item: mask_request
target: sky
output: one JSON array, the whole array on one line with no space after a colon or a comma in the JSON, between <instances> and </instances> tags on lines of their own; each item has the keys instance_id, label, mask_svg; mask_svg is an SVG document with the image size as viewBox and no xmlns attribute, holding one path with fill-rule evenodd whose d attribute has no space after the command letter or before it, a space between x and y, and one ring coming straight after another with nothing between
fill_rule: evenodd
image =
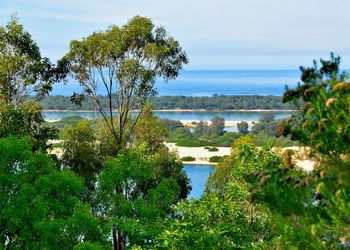
<instances>
[{"instance_id":1,"label":"sky","mask_svg":"<svg viewBox=\"0 0 350 250\"><path fill-rule=\"evenodd\" d=\"M313 59L327 58L331 51L342 56L343 60L343 68L350 68L350 33L348 29L350 22L350 0L344 0L172 0L39 0L0 0L0 25L5 25L10 18L12 14L16 14L20 21L31 34L40 47L43 55L54 61L62 57L68 51L70 40L80 39L98 30L104 30L110 25L123 26L132 16L139 15L151 18L155 24L164 26L170 35L177 39L189 56L190 62L185 68L190 70L211 69L230 69L234 70L247 69L297 69L301 65L310 65Z\"/></svg>"}]
</instances>

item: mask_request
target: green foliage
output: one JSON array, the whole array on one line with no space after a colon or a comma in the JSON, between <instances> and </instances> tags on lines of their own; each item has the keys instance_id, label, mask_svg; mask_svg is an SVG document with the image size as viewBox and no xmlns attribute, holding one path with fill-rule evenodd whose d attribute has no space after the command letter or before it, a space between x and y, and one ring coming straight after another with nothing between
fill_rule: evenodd
<instances>
[{"instance_id":1,"label":"green foliage","mask_svg":"<svg viewBox=\"0 0 350 250\"><path fill-rule=\"evenodd\" d=\"M171 131L175 130L179 128L184 128L184 126L181 122L177 120L173 120L165 118L158 118L158 122L163 125L166 129L166 130L170 132Z\"/></svg>"},{"instance_id":2,"label":"green foliage","mask_svg":"<svg viewBox=\"0 0 350 250\"><path fill-rule=\"evenodd\" d=\"M237 126L239 133L244 134L248 134L249 132L248 127L249 129L248 123L244 121L242 121L238 123Z\"/></svg>"},{"instance_id":3,"label":"green foliage","mask_svg":"<svg viewBox=\"0 0 350 250\"><path fill-rule=\"evenodd\" d=\"M209 122L203 121L201 121L197 123L194 128L194 133L196 136L200 136L204 134L209 133L210 129L210 127L208 123Z\"/></svg>"},{"instance_id":4,"label":"green foliage","mask_svg":"<svg viewBox=\"0 0 350 250\"><path fill-rule=\"evenodd\" d=\"M11 137L0 140L0 197L2 201L0 205L0 220L1 224L0 241L6 248L21 249L71 249L83 239L83 240L103 243L107 238L99 224L99 220L93 216L88 205L84 205L80 200L82 195L83 189L82 181L69 170L56 170L55 166L48 156L43 153L33 153L32 146L27 138L20 138Z\"/></svg>"},{"instance_id":5,"label":"green foliage","mask_svg":"<svg viewBox=\"0 0 350 250\"><path fill-rule=\"evenodd\" d=\"M251 201L249 192L252 186L250 178L257 170L263 170L266 163L273 159L278 159L278 155L273 155L269 149L260 150L247 145L240 148L236 148L232 155L219 164L210 178L206 193L201 200L182 201L175 209L176 220L160 235L157 242L157 246L164 249L236 249L234 248L246 249L265 248L272 244L273 238L270 229L269 215L268 210Z\"/></svg>"},{"instance_id":6,"label":"green foliage","mask_svg":"<svg viewBox=\"0 0 350 250\"><path fill-rule=\"evenodd\" d=\"M28 32L24 30L23 26L19 24L16 18L12 17L5 27L0 27L0 93L1 99L8 103L12 103L16 105L23 103L30 95L35 94L38 100L39 99L48 94L52 89L52 84L61 80L67 75L67 64L63 61L58 62L58 66L52 65L48 58L42 58L39 48Z\"/></svg>"},{"instance_id":7,"label":"green foliage","mask_svg":"<svg viewBox=\"0 0 350 250\"><path fill-rule=\"evenodd\" d=\"M281 171L277 169L270 169L259 177L262 181L267 175L269 180L265 183L264 188L257 193L256 198L268 205L274 212L275 230L280 236L280 248L302 248L306 246L310 249L348 249L350 235L347 228L349 221L347 216L350 212L349 188L349 162L348 157L349 153L348 140L346 133L348 125L348 115L344 113L349 106L347 91L348 91L347 74L339 72L340 57L331 56L330 60L320 60L321 68L315 61L313 67L301 67L301 81L295 89L287 89L283 99L298 106L303 105L302 109L287 120L282 121L279 125L279 131L298 140L303 144L311 148L311 155L315 156L318 162L315 170L308 174L295 169L289 155L285 157L285 168Z\"/></svg>"},{"instance_id":8,"label":"green foliage","mask_svg":"<svg viewBox=\"0 0 350 250\"><path fill-rule=\"evenodd\" d=\"M63 151L62 160L66 166L67 166L72 170L79 176L83 177L85 181L85 185L88 192L91 192L94 188L96 176L101 170L103 165L103 161L101 156L99 153L99 147L96 141L96 137L93 130L90 126L89 121L85 120L80 120L76 125L69 127L64 128L63 145Z\"/></svg>"},{"instance_id":9,"label":"green foliage","mask_svg":"<svg viewBox=\"0 0 350 250\"><path fill-rule=\"evenodd\" d=\"M263 112L261 118L260 118L258 123L254 124L251 130L251 132L255 134L259 134L261 132L266 132L268 135L277 137L278 136L277 131L277 123L278 123L275 119L275 113L271 112Z\"/></svg>"},{"instance_id":10,"label":"green foliage","mask_svg":"<svg viewBox=\"0 0 350 250\"><path fill-rule=\"evenodd\" d=\"M226 157L224 156L213 156L209 158L209 162L216 163L220 162Z\"/></svg>"},{"instance_id":11,"label":"green foliage","mask_svg":"<svg viewBox=\"0 0 350 250\"><path fill-rule=\"evenodd\" d=\"M189 147L202 147L206 146L210 144L210 142L201 140L196 138L190 138L192 139L185 140L181 140L176 142L176 146Z\"/></svg>"},{"instance_id":12,"label":"green foliage","mask_svg":"<svg viewBox=\"0 0 350 250\"><path fill-rule=\"evenodd\" d=\"M183 157L179 160L189 162L191 161L195 161L196 159L194 157L190 156L187 156Z\"/></svg>"},{"instance_id":13,"label":"green foliage","mask_svg":"<svg viewBox=\"0 0 350 250\"><path fill-rule=\"evenodd\" d=\"M65 57L70 63L72 72L83 88L83 94L74 93L70 99L79 105L85 96L89 96L104 119L106 127L114 138L119 150L123 148L125 143L132 136L140 114L133 120L131 116L132 110L142 110L150 98L157 93L154 85L157 78L162 78L166 81L177 77L184 64L188 63L188 59L178 42L168 35L163 27L155 27L151 20L145 17L135 16L126 24L121 27L111 26L105 31L96 32L79 41L75 40L70 43L70 50ZM103 86L107 93L107 109L105 109L97 90L97 86ZM114 106L118 111L118 119L114 119L112 110Z\"/></svg>"},{"instance_id":14,"label":"green foliage","mask_svg":"<svg viewBox=\"0 0 350 250\"><path fill-rule=\"evenodd\" d=\"M134 146L139 146L142 144L146 143L149 151L151 153L159 152L161 150L165 150L166 146L164 144L167 132L166 129L162 123L159 123L157 117L152 113L151 109L151 105L146 105L136 125L135 130L133 134L131 139Z\"/></svg>"},{"instance_id":15,"label":"green foliage","mask_svg":"<svg viewBox=\"0 0 350 250\"><path fill-rule=\"evenodd\" d=\"M215 147L212 147L207 150L210 152L215 152L219 151L219 149Z\"/></svg>"},{"instance_id":16,"label":"green foliage","mask_svg":"<svg viewBox=\"0 0 350 250\"><path fill-rule=\"evenodd\" d=\"M224 118L223 118L219 116L215 116L211 119L211 123L210 128L211 132L218 135L222 135L224 134L225 122Z\"/></svg>"},{"instance_id":17,"label":"green foliage","mask_svg":"<svg viewBox=\"0 0 350 250\"><path fill-rule=\"evenodd\" d=\"M214 95L210 97L206 96L197 97L191 96L157 96L153 97L149 100L155 110L187 109L196 110L211 110L215 111L220 110L257 110L261 109L268 110L290 110L295 107L291 104L281 102L281 97L277 96L246 96L224 95ZM48 96L43 99L41 103L45 110L95 110L95 106L91 98L86 97L82 102L80 107L70 102L70 97L56 95L54 96ZM108 108L108 96L101 96L101 104L104 108ZM113 103L113 110L118 107Z\"/></svg>"},{"instance_id":18,"label":"green foliage","mask_svg":"<svg viewBox=\"0 0 350 250\"><path fill-rule=\"evenodd\" d=\"M107 161L106 166L101 175L99 181L99 186L97 191L100 213L114 221L118 224L118 230L123 231L123 238L129 241L131 245L146 246L151 245L155 238L163 229L162 227L167 224L167 218L172 206L182 198L186 197L190 189L188 185L189 181L182 169L181 163L177 162L175 157L163 152L153 155L147 155L147 150L142 147L119 155L116 159Z\"/></svg>"},{"instance_id":19,"label":"green foliage","mask_svg":"<svg viewBox=\"0 0 350 250\"><path fill-rule=\"evenodd\" d=\"M57 130L53 127L48 126L44 125L44 119L41 112L42 110L38 103L33 101L28 101L16 106L11 103L0 101L0 138L9 137L7 136L13 135L19 137L26 136L30 136L34 143L34 150L40 150L44 151L51 146L46 143L50 139L55 139L57 136Z\"/></svg>"},{"instance_id":20,"label":"green foliage","mask_svg":"<svg viewBox=\"0 0 350 250\"><path fill-rule=\"evenodd\" d=\"M333 154L350 153L349 143L350 139L349 134L350 129L349 125L350 119L349 113L350 103L349 93L350 85L347 73L339 71L340 58L332 55L329 61L321 60L321 66L319 69L316 63L313 67L307 68L302 67L302 82L294 89L287 89L284 97L284 101L289 101L298 105L303 102L303 108L282 124L283 129L282 134L289 135L294 139L300 140L301 142L311 146L323 154Z\"/></svg>"}]
</instances>

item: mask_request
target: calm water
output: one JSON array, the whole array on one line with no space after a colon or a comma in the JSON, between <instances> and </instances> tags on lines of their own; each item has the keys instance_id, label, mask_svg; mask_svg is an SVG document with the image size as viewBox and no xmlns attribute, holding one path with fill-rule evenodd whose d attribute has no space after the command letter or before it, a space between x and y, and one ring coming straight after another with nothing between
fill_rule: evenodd
<instances>
[{"instance_id":1,"label":"calm water","mask_svg":"<svg viewBox=\"0 0 350 250\"><path fill-rule=\"evenodd\" d=\"M292 87L296 85L300 78L300 72L297 70L183 70L176 80L169 81L167 84L160 80L156 84L159 95L168 95L175 96L179 95L188 96L210 96L214 94L235 95L271 95L280 96L284 93L285 85ZM79 92L80 90L79 84L74 80L69 80L67 84L56 84L51 94L54 95L70 95L74 92ZM106 94L101 87L97 93L104 95Z\"/></svg>"},{"instance_id":2,"label":"calm water","mask_svg":"<svg viewBox=\"0 0 350 250\"><path fill-rule=\"evenodd\" d=\"M189 194L189 198L200 198L204 192L206 182L211 173L215 170L213 166L205 165L184 165L184 169L186 172L191 181L192 189L191 193Z\"/></svg>"},{"instance_id":3,"label":"calm water","mask_svg":"<svg viewBox=\"0 0 350 250\"><path fill-rule=\"evenodd\" d=\"M198 112L192 111L194 112L154 112L158 117L165 118L175 120L210 120L217 115L222 117L228 121L239 121L243 120L250 121L254 121L258 120L261 116L261 112L248 112L244 111L226 112ZM44 112L45 118L48 119L61 119L67 116L77 115L89 119L95 118L95 112L83 112L72 111L68 112ZM276 112L276 118L281 119L279 118L284 118L290 116L291 112Z\"/></svg>"}]
</instances>

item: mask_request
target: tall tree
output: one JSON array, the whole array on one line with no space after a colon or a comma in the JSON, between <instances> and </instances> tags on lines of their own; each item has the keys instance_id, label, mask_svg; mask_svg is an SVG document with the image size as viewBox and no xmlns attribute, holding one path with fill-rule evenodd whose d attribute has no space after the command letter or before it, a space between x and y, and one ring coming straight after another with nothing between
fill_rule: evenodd
<instances>
[{"instance_id":1,"label":"tall tree","mask_svg":"<svg viewBox=\"0 0 350 250\"><path fill-rule=\"evenodd\" d=\"M151 20L147 18L136 16L122 27L112 26L105 31L96 32L80 41L71 41L70 50L66 57L70 61L72 73L83 88L83 93L73 95L71 100L79 104L84 96L90 96L102 115L107 126L119 147L129 138L133 131L148 99L157 93L154 85L157 78L162 78L166 81L176 78L183 65L188 62L187 56L176 40L169 36L163 27L155 27ZM107 95L108 109L104 109L101 100L99 87L102 87ZM138 109L142 111L131 122L131 112ZM117 109L118 115L116 120L114 119L113 108Z\"/></svg>"},{"instance_id":2,"label":"tall tree","mask_svg":"<svg viewBox=\"0 0 350 250\"><path fill-rule=\"evenodd\" d=\"M35 94L38 100L48 94L52 89L52 84L61 80L66 76L67 70L67 65L64 60L59 61L57 66L53 65L48 58L42 57L39 48L31 36L17 20L15 17L12 17L5 27L0 27L0 97L7 102L11 102L16 105L24 102L29 95Z\"/></svg>"}]
</instances>

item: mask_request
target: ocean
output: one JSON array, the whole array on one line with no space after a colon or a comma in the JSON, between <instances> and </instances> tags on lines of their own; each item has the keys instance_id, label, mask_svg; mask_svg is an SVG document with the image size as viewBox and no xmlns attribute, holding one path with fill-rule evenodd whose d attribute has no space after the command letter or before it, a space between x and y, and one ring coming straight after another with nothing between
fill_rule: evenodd
<instances>
[{"instance_id":1,"label":"ocean","mask_svg":"<svg viewBox=\"0 0 350 250\"><path fill-rule=\"evenodd\" d=\"M210 96L215 94L222 95L269 95L280 96L284 93L285 85L292 87L296 86L300 78L300 72L297 70L183 70L176 80L172 80L166 83L160 79L157 80L156 87L160 96ZM76 80L70 79L67 84L60 83L55 85L50 95L63 95L68 96L75 92L79 92L81 89ZM99 94L105 95L105 93L101 87L98 91Z\"/></svg>"}]
</instances>

